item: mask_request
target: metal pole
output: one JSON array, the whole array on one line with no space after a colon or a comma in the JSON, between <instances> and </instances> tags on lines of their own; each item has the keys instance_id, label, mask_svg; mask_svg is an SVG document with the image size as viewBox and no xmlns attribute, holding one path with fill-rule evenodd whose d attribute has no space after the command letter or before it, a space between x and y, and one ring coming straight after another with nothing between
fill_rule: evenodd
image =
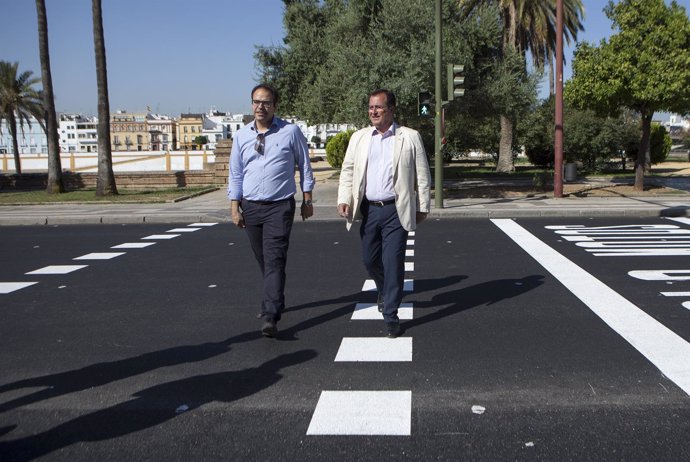
<instances>
[{"instance_id":1,"label":"metal pole","mask_svg":"<svg viewBox=\"0 0 690 462\"><path fill-rule=\"evenodd\" d=\"M563 0L557 0L556 23L557 21L556 42L556 84L555 107L555 139L554 186L554 197L559 198L563 196Z\"/></svg>"},{"instance_id":2,"label":"metal pole","mask_svg":"<svg viewBox=\"0 0 690 462\"><path fill-rule=\"evenodd\" d=\"M442 72L442 45L441 0L436 0L435 9L435 43L436 47L435 58L435 157L435 184L434 188L435 194L435 208L443 208L443 161L441 151L441 110L443 101L441 81Z\"/></svg>"}]
</instances>

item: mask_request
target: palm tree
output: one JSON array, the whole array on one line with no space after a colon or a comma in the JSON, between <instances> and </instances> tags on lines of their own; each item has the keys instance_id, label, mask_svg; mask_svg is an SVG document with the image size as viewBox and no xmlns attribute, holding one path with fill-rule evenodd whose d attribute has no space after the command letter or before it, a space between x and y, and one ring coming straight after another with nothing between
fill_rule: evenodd
<instances>
[{"instance_id":1,"label":"palm tree","mask_svg":"<svg viewBox=\"0 0 690 462\"><path fill-rule=\"evenodd\" d=\"M17 124L23 133L25 123L30 125L32 115L45 130L43 122L43 109L41 92L32 87L40 81L37 77L32 77L32 71L25 71L18 75L18 62L12 63L0 61L0 118L6 119L12 140L16 173L21 175L21 165L19 155Z\"/></svg>"},{"instance_id":2,"label":"palm tree","mask_svg":"<svg viewBox=\"0 0 690 462\"><path fill-rule=\"evenodd\" d=\"M98 170L96 196L118 195L112 164L112 157L110 139L110 117L108 92L106 58L102 17L101 0L92 0L92 9L94 44L98 93L98 127L97 131L98 141Z\"/></svg>"},{"instance_id":3,"label":"palm tree","mask_svg":"<svg viewBox=\"0 0 690 462\"><path fill-rule=\"evenodd\" d=\"M59 145L59 140L57 118L55 108L48 41L48 33L45 0L36 0L37 17L38 21L39 47L40 60L42 72L43 94L43 104L44 110L48 149L48 176L46 190L47 194L59 193L64 192L64 186L62 180L62 172Z\"/></svg>"},{"instance_id":4,"label":"palm tree","mask_svg":"<svg viewBox=\"0 0 690 462\"><path fill-rule=\"evenodd\" d=\"M475 10L482 4L497 4L499 9L504 28L503 37L503 52L504 56L513 52L517 52L522 56L526 66L526 52L531 51L533 62L537 67L543 67L545 59L550 60L555 54L556 30L556 0L458 0L465 17ZM509 172L514 170L512 151L513 128L515 121L507 114L500 114L501 137L497 167L498 172ZM582 30L581 18L583 14L582 0L564 0L564 27L565 35L568 39L576 37L577 31Z\"/></svg>"}]
</instances>

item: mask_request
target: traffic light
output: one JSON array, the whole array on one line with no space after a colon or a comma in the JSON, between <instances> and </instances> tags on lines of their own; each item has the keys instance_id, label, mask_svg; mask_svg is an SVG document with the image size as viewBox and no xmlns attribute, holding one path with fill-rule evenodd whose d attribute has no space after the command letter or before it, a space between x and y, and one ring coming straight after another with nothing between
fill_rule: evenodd
<instances>
[{"instance_id":1,"label":"traffic light","mask_svg":"<svg viewBox=\"0 0 690 462\"><path fill-rule=\"evenodd\" d=\"M451 101L456 97L463 96L465 91L462 87L464 83L464 65L448 64L448 100Z\"/></svg>"},{"instance_id":2,"label":"traffic light","mask_svg":"<svg viewBox=\"0 0 690 462\"><path fill-rule=\"evenodd\" d=\"M418 113L420 116L429 117L433 116L432 101L432 96L430 92L426 91L423 91L418 93Z\"/></svg>"}]
</instances>

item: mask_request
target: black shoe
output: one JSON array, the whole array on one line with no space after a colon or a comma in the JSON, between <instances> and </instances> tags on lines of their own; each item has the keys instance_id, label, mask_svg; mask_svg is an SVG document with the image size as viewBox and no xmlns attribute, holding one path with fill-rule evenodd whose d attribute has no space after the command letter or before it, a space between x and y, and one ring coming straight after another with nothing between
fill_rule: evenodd
<instances>
[{"instance_id":1,"label":"black shoe","mask_svg":"<svg viewBox=\"0 0 690 462\"><path fill-rule=\"evenodd\" d=\"M402 328L401 328L399 323L395 322L390 322L392 323L386 323L387 333L388 338L396 338L402 334L403 332Z\"/></svg>"},{"instance_id":2,"label":"black shoe","mask_svg":"<svg viewBox=\"0 0 690 462\"><path fill-rule=\"evenodd\" d=\"M276 336L278 331L276 323L272 321L265 321L262 326L261 328L261 332L263 336L267 337L272 338Z\"/></svg>"},{"instance_id":3,"label":"black shoe","mask_svg":"<svg viewBox=\"0 0 690 462\"><path fill-rule=\"evenodd\" d=\"M377 299L378 311L379 313L383 313L384 305L383 297L382 297L381 293L378 293Z\"/></svg>"}]
</instances>

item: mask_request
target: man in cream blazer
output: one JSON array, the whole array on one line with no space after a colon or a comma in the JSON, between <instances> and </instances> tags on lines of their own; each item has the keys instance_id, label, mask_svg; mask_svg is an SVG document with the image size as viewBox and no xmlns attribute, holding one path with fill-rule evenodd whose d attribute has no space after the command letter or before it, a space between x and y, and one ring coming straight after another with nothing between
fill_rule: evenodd
<instances>
[{"instance_id":1,"label":"man in cream blazer","mask_svg":"<svg viewBox=\"0 0 690 462\"><path fill-rule=\"evenodd\" d=\"M428 163L421 137L417 131L397 125L394 121L395 95L387 90L380 89L371 93L369 99L369 116L372 126L357 131L351 137L342 166L338 194L338 213L347 220L347 230L354 220L361 219L360 234L362 241L362 260L378 291L378 308L383 314L388 336L394 338L402 333L397 313L403 294L405 248L409 231L415 230L417 224L425 219L430 209L430 175Z\"/></svg>"}]
</instances>

